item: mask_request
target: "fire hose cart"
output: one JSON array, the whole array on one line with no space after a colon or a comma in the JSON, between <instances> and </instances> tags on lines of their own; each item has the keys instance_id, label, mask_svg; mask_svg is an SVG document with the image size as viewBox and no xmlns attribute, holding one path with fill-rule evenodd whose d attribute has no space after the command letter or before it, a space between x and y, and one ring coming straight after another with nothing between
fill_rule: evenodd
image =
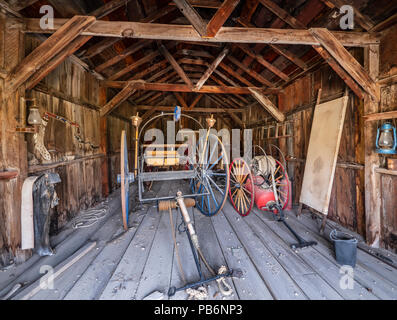
<instances>
[{"instance_id":1,"label":"fire hose cart","mask_svg":"<svg viewBox=\"0 0 397 320\"><path fill-rule=\"evenodd\" d=\"M307 241L298 235L286 221L284 212L288 207L290 203L290 197L291 185L285 167L285 160L282 162L271 155L267 155L262 147L254 146L263 151L261 155L254 156L249 163L242 158L237 158L232 161L229 168L230 177L229 198L234 208L241 217L247 217L251 212L255 204L260 211L271 213L276 220L284 224L297 240L297 242L290 245L293 250L311 246L318 244L314 241Z\"/></svg>"}]
</instances>

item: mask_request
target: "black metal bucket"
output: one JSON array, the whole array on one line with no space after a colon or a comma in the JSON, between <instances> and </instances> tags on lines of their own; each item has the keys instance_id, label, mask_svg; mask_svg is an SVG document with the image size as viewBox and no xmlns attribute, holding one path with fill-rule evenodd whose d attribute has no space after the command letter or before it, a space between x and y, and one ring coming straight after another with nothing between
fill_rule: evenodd
<instances>
[{"instance_id":1,"label":"black metal bucket","mask_svg":"<svg viewBox=\"0 0 397 320\"><path fill-rule=\"evenodd\" d=\"M356 264L357 248L357 239L350 235L346 233L337 231L338 230L332 230L330 234L330 239L333 241L334 245L336 260L339 264L352 266L354 268Z\"/></svg>"}]
</instances>

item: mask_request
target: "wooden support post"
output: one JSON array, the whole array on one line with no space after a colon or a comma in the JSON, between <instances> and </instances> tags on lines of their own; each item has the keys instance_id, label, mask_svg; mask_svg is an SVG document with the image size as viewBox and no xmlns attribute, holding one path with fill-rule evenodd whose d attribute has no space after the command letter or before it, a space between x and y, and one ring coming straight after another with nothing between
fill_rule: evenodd
<instances>
[{"instance_id":1,"label":"wooden support post","mask_svg":"<svg viewBox=\"0 0 397 320\"><path fill-rule=\"evenodd\" d=\"M2 95L0 103L0 171L18 171L18 175L14 179L6 180L0 180L0 243L5 251L17 257L20 261L28 257L30 251L20 252L21 234L21 192L23 183L27 176L28 167L27 152L27 146L24 134L15 132L16 127L21 126L25 126L24 119L21 119L20 109L21 97L23 97L23 92L21 89L9 94L6 99L5 81L0 81L0 91ZM8 17L2 12L0 12L0 35L1 40L0 53L0 68L8 72L18 65L25 55L24 38L22 31L23 26L18 21Z\"/></svg>"},{"instance_id":2,"label":"wooden support post","mask_svg":"<svg viewBox=\"0 0 397 320\"><path fill-rule=\"evenodd\" d=\"M285 118L285 115L280 111L278 109L265 95L262 91L252 88L248 88L251 92L253 97L258 101L263 108L279 122L284 122Z\"/></svg>"},{"instance_id":3,"label":"wooden support post","mask_svg":"<svg viewBox=\"0 0 397 320\"><path fill-rule=\"evenodd\" d=\"M102 196L105 198L109 196L110 190L109 183L110 179L109 178L110 173L109 171L108 154L107 156L108 150L108 137L107 122L107 118L108 117L104 116L100 118L100 147L101 151L105 156L102 161L101 169L102 177ZM99 104L102 105L106 104L107 98L107 88L101 87L99 91Z\"/></svg>"},{"instance_id":4,"label":"wooden support post","mask_svg":"<svg viewBox=\"0 0 397 320\"><path fill-rule=\"evenodd\" d=\"M377 130L377 126L376 122L365 121L364 126L365 162L365 210L366 232L366 240L368 244L374 247L380 247L381 225L381 203L380 182L380 178L376 171L380 164L379 156L375 152L375 143ZM364 52L365 66L369 73L369 76L374 80L378 77L379 71L379 46L369 46ZM366 115L379 112L379 102L374 102L368 95L364 101L364 114Z\"/></svg>"}]
</instances>

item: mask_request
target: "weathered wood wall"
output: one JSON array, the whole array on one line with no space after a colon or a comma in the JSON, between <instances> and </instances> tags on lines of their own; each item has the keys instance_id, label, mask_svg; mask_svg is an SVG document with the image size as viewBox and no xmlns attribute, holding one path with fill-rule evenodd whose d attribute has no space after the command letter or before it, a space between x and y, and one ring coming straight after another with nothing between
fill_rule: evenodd
<instances>
[{"instance_id":1,"label":"weathered wood wall","mask_svg":"<svg viewBox=\"0 0 397 320\"><path fill-rule=\"evenodd\" d=\"M79 66L68 59L64 62L43 80L39 87L27 93L32 97L36 98L41 116L47 111L77 123L81 127L78 133L77 128L51 118L48 123L44 140L44 144L52 156L51 164L58 164L50 170L60 175L62 182L56 187L60 202L54 211L52 218L51 232L56 232L80 210L90 207L102 199L101 166L104 156L100 151L100 131L99 112L93 108L99 107L99 82ZM39 40L31 36L26 36L26 55L40 44ZM29 175L38 175L47 169L48 163L41 165L30 165L29 170ZM28 143L28 152L33 153L34 145L31 137L27 137ZM90 143L80 143L76 138L77 133L84 141Z\"/></svg>"},{"instance_id":2,"label":"weathered wood wall","mask_svg":"<svg viewBox=\"0 0 397 320\"><path fill-rule=\"evenodd\" d=\"M120 108L121 112L107 117L105 135L101 134L101 121L98 110L107 98L103 96L111 93L103 93L98 80L71 59L67 59L52 72L33 90L17 93L0 107L0 139L1 143L0 160L0 171L15 169L19 170L19 177L10 181L0 181L0 257L16 258L23 261L31 252L20 252L20 208L22 183L28 175L38 175L49 171L59 173L62 182L55 187L60 200L52 215L50 234L54 234L81 210L89 208L103 199L103 175L107 173L103 171L104 162L108 162L108 173L111 191L116 188L116 176L119 171L120 134L122 129L127 130L128 138L131 142L131 127L128 120L129 106L127 102ZM22 124L20 97L22 93L28 98L36 98L41 116L47 111L77 123L80 129L51 118L48 123L44 138L44 144L52 156L51 161L44 161L33 156L34 152L33 134L15 133L15 128ZM40 44L40 40L32 36L22 34L15 21L11 29L7 24L13 21L0 17L0 66L4 73L10 71L25 56ZM77 134L83 141L76 139ZM1 90L4 85L1 79Z\"/></svg>"},{"instance_id":3,"label":"weathered wood wall","mask_svg":"<svg viewBox=\"0 0 397 320\"><path fill-rule=\"evenodd\" d=\"M0 180L0 264L12 257L11 251L15 254L24 255L18 249L20 242L20 205L22 184L27 175L27 152L24 134L16 133L15 129L20 123L19 102L23 92L17 92L5 101L3 100L4 94L4 81L1 77L0 84L1 97L0 104L0 171L18 170L18 177L11 180ZM22 35L20 31L22 26L12 19L6 19L4 14L0 12L0 64L1 72L4 74L12 70L24 56L24 43Z\"/></svg>"},{"instance_id":4,"label":"weathered wood wall","mask_svg":"<svg viewBox=\"0 0 397 320\"><path fill-rule=\"evenodd\" d=\"M307 75L285 88L283 93L275 97L274 101L287 116L287 120L294 120L293 138L284 138L267 140L260 131L263 125L273 124L273 119L264 117L263 109L259 106L252 106L248 112L248 122L254 129L254 143L262 146L272 143L280 147L287 156L291 158L288 162L289 172L293 172L293 201L296 205L299 200L307 149L310 136L313 112L319 88L322 87L322 100L330 100L344 95L345 83L325 64L319 69ZM363 102L351 93L344 126L331 198L328 217L344 226L365 236L364 170L363 111ZM381 175L382 207L382 246L388 249L397 250L397 200L395 196L397 188L397 177L390 175ZM397 25L384 34L381 44L380 79L397 74ZM390 82L383 85L382 90L380 112L397 110L397 86L395 77L391 77ZM363 63L363 54L362 50L357 49L352 52L359 61ZM292 148L288 148L288 139L291 139Z\"/></svg>"},{"instance_id":5,"label":"weathered wood wall","mask_svg":"<svg viewBox=\"0 0 397 320\"><path fill-rule=\"evenodd\" d=\"M383 83L381 89L381 101L380 112L393 111L397 110L397 24L394 27L387 30L383 36L383 40L380 47L380 79L386 78L386 82L382 81ZM381 174L381 193L382 197L381 210L381 244L383 247L397 251L397 177L391 175ZM397 119L394 119L394 125L397 126Z\"/></svg>"}]
</instances>

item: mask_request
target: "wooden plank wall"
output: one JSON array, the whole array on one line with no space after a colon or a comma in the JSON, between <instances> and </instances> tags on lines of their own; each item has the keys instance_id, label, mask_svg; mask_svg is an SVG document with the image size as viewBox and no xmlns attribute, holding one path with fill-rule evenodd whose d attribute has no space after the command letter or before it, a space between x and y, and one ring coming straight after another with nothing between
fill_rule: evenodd
<instances>
[{"instance_id":1,"label":"wooden plank wall","mask_svg":"<svg viewBox=\"0 0 397 320\"><path fill-rule=\"evenodd\" d=\"M33 135L14 132L20 117L19 98L24 91L19 92L0 108L0 140L2 145L0 155L0 170L12 168L19 169L21 176L8 182L0 181L0 254L1 262L6 263L7 257L22 261L29 257L31 252L19 250L20 242L20 192L24 179L29 175L39 175L47 171L59 173L62 182L55 187L60 200L52 215L50 233L54 234L81 210L89 208L102 200L102 161L109 161L112 191L116 188L116 176L119 171L119 165L115 158L119 159L120 137L122 128L127 130L129 142L131 128L125 114L109 116L107 130L108 154L101 154L100 116L97 108L101 107L99 81L71 59L67 59L42 81L37 88L26 92L26 97L36 97L41 116L47 111L66 118L79 124L80 128L79 136L87 143L81 143L74 137L78 133L76 128L53 119L49 120L43 142L53 157L50 163L28 162L34 152ZM12 23L1 14L0 25L0 64L4 72L10 71L21 59L40 44L40 40L30 35L23 36L14 20L12 29L6 23ZM123 108L128 111L128 102ZM1 88L5 85L1 79ZM90 144L99 147L93 149Z\"/></svg>"},{"instance_id":2,"label":"wooden plank wall","mask_svg":"<svg viewBox=\"0 0 397 320\"><path fill-rule=\"evenodd\" d=\"M293 194L292 199L294 204L298 204L300 195L306 156L310 135L315 102L317 98L318 90L322 86L322 99L329 100L344 95L345 84L327 65L302 78L285 88L284 92L278 96L278 104L281 111L287 114L287 120L294 120L293 135L293 147L289 152L287 145L287 138L267 140L266 138L253 142L263 146L272 143L279 147L286 156L294 156L295 160L288 161L289 172L292 166L294 174L293 181ZM329 218L353 230L363 234L365 230L364 225L364 203L363 195L364 181L363 170L344 168L337 166L329 210ZM347 110L338 159L338 163L363 163L363 146L360 140L360 118L357 112L362 112L362 103L352 95ZM254 107L249 117L260 119L260 113L264 114L258 107ZM254 129L256 140L260 135L260 130ZM273 123L270 118L268 124Z\"/></svg>"},{"instance_id":3,"label":"wooden plank wall","mask_svg":"<svg viewBox=\"0 0 397 320\"><path fill-rule=\"evenodd\" d=\"M269 140L261 139L260 127L254 125L254 144L265 145L273 143L280 147L286 155L292 156L297 159L288 162L289 171L293 166L293 203L298 204L304 169L304 164L310 136L313 112L313 106L317 98L318 89L322 86L322 99L330 100L342 96L346 87L344 83L327 65L302 78L285 88L284 93L273 99L287 116L287 120L294 120L293 152L288 152L287 139ZM350 99L347 111L340 148L329 210L329 218L352 230L365 236L364 183L364 171L362 167L364 163L364 149L362 132L363 124L363 102L350 93ZM389 175L381 175L382 197L382 246L391 250L397 251L397 200L395 196L397 188L397 177ZM397 31L397 25L386 33L381 43L381 73L380 78L397 74ZM397 110L397 85L394 79L390 84L383 86L381 92L381 112ZM248 111L248 118L250 123L258 122L258 119L266 119L262 124L273 124L273 120L267 116L259 106L253 106ZM363 51L359 49L351 51L359 61L363 62ZM359 166L349 166L350 163Z\"/></svg>"},{"instance_id":4,"label":"wooden plank wall","mask_svg":"<svg viewBox=\"0 0 397 320\"><path fill-rule=\"evenodd\" d=\"M99 148L92 148L87 144L81 144L75 137L77 129L54 119L50 119L47 126L44 141L46 147L52 155L52 163L61 163L63 164L50 170L59 174L63 182L56 186L60 202L52 217L51 232L55 233L81 210L89 208L102 199L101 173L101 164L103 160ZM83 140L96 146L100 146L99 112L82 105L84 102L93 106L99 106L99 82L91 75L86 72L79 66L68 59L58 67L42 81L41 86L49 91L45 93L38 90L32 90L31 97L36 97L41 116L47 111L63 117L80 125L80 135ZM39 40L31 36L25 36L26 55L40 44ZM28 172L32 175L40 174L45 167L38 165L31 165ZM27 136L28 152L33 153L34 147L31 136ZM60 94L81 101L81 104L58 98Z\"/></svg>"},{"instance_id":5,"label":"wooden plank wall","mask_svg":"<svg viewBox=\"0 0 397 320\"><path fill-rule=\"evenodd\" d=\"M19 102L23 92L19 91L14 94L6 101L0 100L0 171L9 170L18 170L19 174L16 179L8 180L0 180L0 264L3 262L13 258L11 252L22 257L25 254L18 249L20 242L20 204L22 184L27 174L27 161L26 144L24 135L14 132L20 118L19 111ZM20 31L22 27L16 20L10 19L6 19L4 14L0 12L0 67L3 73L9 72L17 65L24 55L23 38ZM3 97L4 85L4 80L0 79L0 92Z\"/></svg>"}]
</instances>

